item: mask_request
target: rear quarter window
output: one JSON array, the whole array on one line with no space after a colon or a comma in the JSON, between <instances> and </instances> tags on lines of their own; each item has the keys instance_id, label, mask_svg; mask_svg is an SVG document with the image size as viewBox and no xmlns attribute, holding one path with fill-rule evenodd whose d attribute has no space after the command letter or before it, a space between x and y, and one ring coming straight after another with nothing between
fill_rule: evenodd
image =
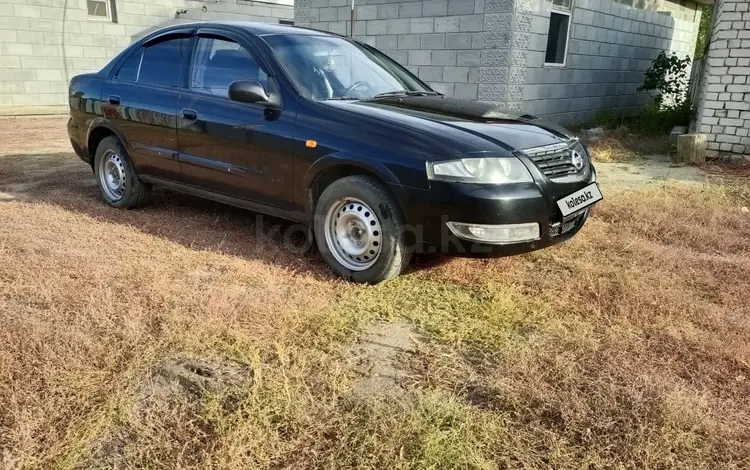
<instances>
[{"instance_id":1,"label":"rear quarter window","mask_svg":"<svg viewBox=\"0 0 750 470\"><path fill-rule=\"evenodd\" d=\"M120 67L115 76L116 80L124 82L136 82L138 77L138 73L141 62L141 58L143 53L143 48L140 48L129 56Z\"/></svg>"}]
</instances>

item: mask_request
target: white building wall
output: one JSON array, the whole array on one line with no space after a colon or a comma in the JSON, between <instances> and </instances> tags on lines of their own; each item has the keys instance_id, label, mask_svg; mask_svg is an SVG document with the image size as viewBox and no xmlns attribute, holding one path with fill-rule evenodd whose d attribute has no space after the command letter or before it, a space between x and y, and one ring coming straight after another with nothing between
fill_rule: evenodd
<instances>
[{"instance_id":1,"label":"white building wall","mask_svg":"<svg viewBox=\"0 0 750 470\"><path fill-rule=\"evenodd\" d=\"M647 93L636 93L637 88L643 84L645 73L660 52L675 53L680 57L693 56L701 14L694 2L684 2L687 6L668 1L648 5L650 9L643 9L608 0L576 0L571 11L570 36L565 66L545 66L543 57L552 1L543 1L540 8L528 13L534 18L531 22L545 36L535 53L528 52L526 77L522 87L524 111L537 115L547 116L561 122L580 122L594 119L603 112L621 116L632 116L641 111L653 98Z\"/></svg>"},{"instance_id":2,"label":"white building wall","mask_svg":"<svg viewBox=\"0 0 750 470\"><path fill-rule=\"evenodd\" d=\"M0 0L0 114L33 114L63 112L67 111L67 89L70 78L77 74L98 70L134 40L159 27L179 21L226 19L271 22L293 18L293 0L272 0L261 2L247 0L112 0L115 4L117 22L88 15L86 0Z\"/></svg>"},{"instance_id":3,"label":"white building wall","mask_svg":"<svg viewBox=\"0 0 750 470\"><path fill-rule=\"evenodd\" d=\"M699 132L707 134L708 146L708 157L714 157L729 154L750 155L750 0L718 0L715 7L715 19L711 41L706 59L701 91L697 113L696 127Z\"/></svg>"}]
</instances>

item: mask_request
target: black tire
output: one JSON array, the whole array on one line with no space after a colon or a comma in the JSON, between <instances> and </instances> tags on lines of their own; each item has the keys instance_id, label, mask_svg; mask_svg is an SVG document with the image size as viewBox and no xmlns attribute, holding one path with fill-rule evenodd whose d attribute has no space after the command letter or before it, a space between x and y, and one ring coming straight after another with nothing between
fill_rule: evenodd
<instances>
[{"instance_id":1,"label":"black tire","mask_svg":"<svg viewBox=\"0 0 750 470\"><path fill-rule=\"evenodd\" d=\"M129 156L124 146L118 138L113 136L109 136L101 140L97 147L94 162L94 171L100 192L106 203L112 207L130 209L146 204L149 198L151 190L151 185L141 182ZM113 153L119 157L118 162L120 166L120 171L124 171L124 186L122 189L121 197L117 198L112 196L104 186L104 182L101 174L102 170L102 161L105 157L109 158Z\"/></svg>"},{"instance_id":2,"label":"black tire","mask_svg":"<svg viewBox=\"0 0 750 470\"><path fill-rule=\"evenodd\" d=\"M329 185L324 191L316 203L313 226L316 242L322 256L336 274L348 280L360 283L376 284L399 275L408 264L414 248L407 245L405 237L405 222L398 204L381 182L375 178L364 175L356 175L342 178ZM331 251L326 240L326 216L331 206L343 198L356 198L368 205L379 219L382 234L380 238L381 250L377 259L373 265L363 270L352 270L341 264Z\"/></svg>"}]
</instances>

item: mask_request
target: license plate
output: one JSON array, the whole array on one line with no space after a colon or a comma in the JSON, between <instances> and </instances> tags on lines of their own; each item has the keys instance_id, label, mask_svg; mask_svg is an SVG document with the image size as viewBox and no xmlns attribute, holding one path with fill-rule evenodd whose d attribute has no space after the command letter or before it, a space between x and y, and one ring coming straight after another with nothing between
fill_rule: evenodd
<instances>
[{"instance_id":1,"label":"license plate","mask_svg":"<svg viewBox=\"0 0 750 470\"><path fill-rule=\"evenodd\" d=\"M589 185L557 201L558 206L562 212L563 216L567 216L573 213L592 205L597 202L603 199L603 197L596 182Z\"/></svg>"}]
</instances>

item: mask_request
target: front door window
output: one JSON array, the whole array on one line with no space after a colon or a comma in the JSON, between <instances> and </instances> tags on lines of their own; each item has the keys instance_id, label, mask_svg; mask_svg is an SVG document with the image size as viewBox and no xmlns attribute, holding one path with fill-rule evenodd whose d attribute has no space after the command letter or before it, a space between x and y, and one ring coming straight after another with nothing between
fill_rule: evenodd
<instances>
[{"instance_id":1,"label":"front door window","mask_svg":"<svg viewBox=\"0 0 750 470\"><path fill-rule=\"evenodd\" d=\"M260 67L255 59L245 48L234 42L216 38L200 37L197 43L193 66L191 71L190 86L193 91L224 97L228 97L228 88L233 81L242 80L258 80L267 89L267 75Z\"/></svg>"}]
</instances>

